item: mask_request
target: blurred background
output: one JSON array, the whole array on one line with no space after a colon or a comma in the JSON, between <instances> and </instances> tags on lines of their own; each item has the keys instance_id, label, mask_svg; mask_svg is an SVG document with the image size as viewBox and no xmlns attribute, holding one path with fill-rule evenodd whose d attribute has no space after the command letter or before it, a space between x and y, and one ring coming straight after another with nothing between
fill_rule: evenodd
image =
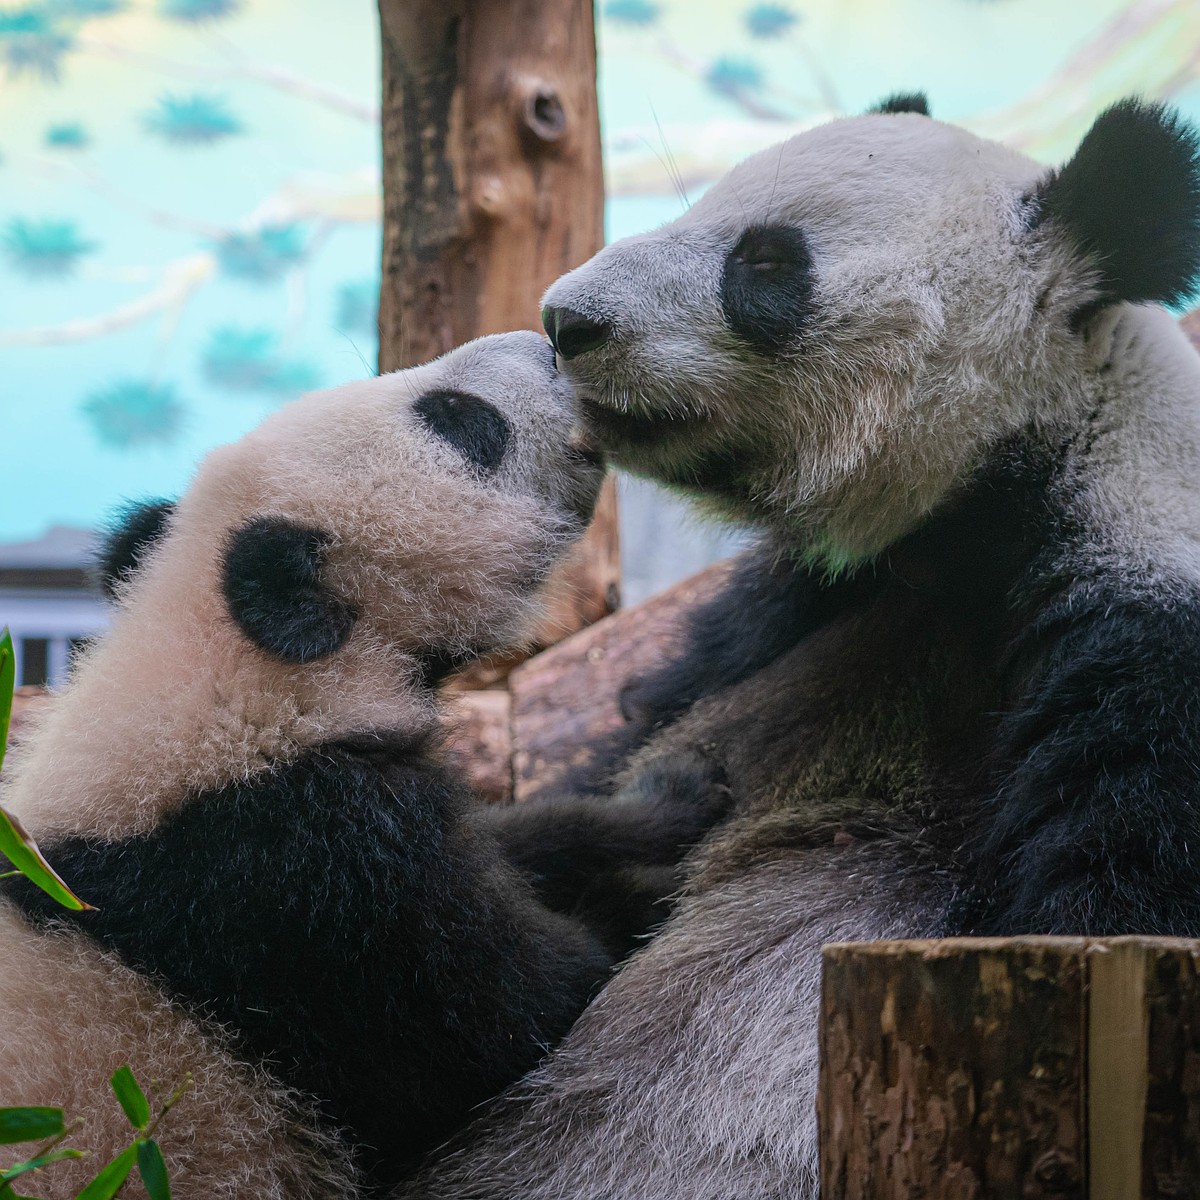
<instances>
[{"instance_id":1,"label":"blurred background","mask_svg":"<svg viewBox=\"0 0 1200 1200\"><path fill-rule=\"evenodd\" d=\"M375 372L381 217L379 14L368 0L0 0L0 619L18 634L23 682L60 679L73 642L104 627L104 610L84 571L94 532L124 499L179 495L205 450L236 437L299 392ZM934 115L1010 143L1049 163L1065 158L1101 106L1131 92L1169 100L1200 121L1200 4L1193 0L825 0L748 4L714 0L598 0L599 80L607 191L606 236L612 240L669 221L735 160L818 122L863 110L892 91L925 89ZM731 550L738 536L700 525L674 500L647 483L620 481L623 595L630 604Z\"/></svg>"}]
</instances>

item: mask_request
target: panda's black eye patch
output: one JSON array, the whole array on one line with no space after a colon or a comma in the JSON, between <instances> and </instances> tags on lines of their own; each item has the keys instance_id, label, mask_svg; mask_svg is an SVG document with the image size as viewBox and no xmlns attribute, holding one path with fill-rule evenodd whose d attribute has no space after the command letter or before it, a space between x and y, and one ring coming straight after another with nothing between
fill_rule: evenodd
<instances>
[{"instance_id":1,"label":"panda's black eye patch","mask_svg":"<svg viewBox=\"0 0 1200 1200\"><path fill-rule=\"evenodd\" d=\"M437 390L425 394L414 405L415 411L430 431L451 445L470 463L484 471L494 471L502 461L511 436L511 428L505 416L490 403L472 394L449 390Z\"/></svg>"},{"instance_id":2,"label":"panda's black eye patch","mask_svg":"<svg viewBox=\"0 0 1200 1200\"><path fill-rule=\"evenodd\" d=\"M800 229L784 225L762 225L748 228L726 257L720 284L720 301L725 318L732 330L762 354L774 355L791 345L813 310L813 279L812 260L807 241Z\"/></svg>"}]
</instances>

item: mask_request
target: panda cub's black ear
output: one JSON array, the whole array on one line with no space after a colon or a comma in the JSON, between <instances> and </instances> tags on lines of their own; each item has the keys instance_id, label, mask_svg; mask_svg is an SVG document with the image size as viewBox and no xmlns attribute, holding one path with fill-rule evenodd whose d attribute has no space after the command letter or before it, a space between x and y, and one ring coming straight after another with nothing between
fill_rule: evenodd
<instances>
[{"instance_id":1,"label":"panda cub's black ear","mask_svg":"<svg viewBox=\"0 0 1200 1200\"><path fill-rule=\"evenodd\" d=\"M168 520L176 506L168 500L131 502L118 513L109 526L98 551L95 567L103 594L110 600L116 599L118 585L134 575L142 564L146 552L165 532Z\"/></svg>"},{"instance_id":2,"label":"panda cub's black ear","mask_svg":"<svg viewBox=\"0 0 1200 1200\"><path fill-rule=\"evenodd\" d=\"M927 97L924 92L903 92L892 94L870 109L867 113L888 114L912 113L926 116L930 115Z\"/></svg>"},{"instance_id":3,"label":"panda cub's black ear","mask_svg":"<svg viewBox=\"0 0 1200 1200\"><path fill-rule=\"evenodd\" d=\"M1034 206L1033 226L1050 219L1067 229L1078 248L1100 271L1101 298L1080 312L1084 314L1120 301L1178 304L1194 292L1200 272L1200 135L1175 112L1163 106L1127 98L1101 113L1070 162L1044 179L1030 196Z\"/></svg>"},{"instance_id":4,"label":"panda cub's black ear","mask_svg":"<svg viewBox=\"0 0 1200 1200\"><path fill-rule=\"evenodd\" d=\"M259 648L289 663L306 663L333 653L347 640L358 614L330 591L321 580L321 567L330 538L324 531L279 517L258 517L234 532L227 543L223 568L223 589L229 612L244 634Z\"/></svg>"}]
</instances>

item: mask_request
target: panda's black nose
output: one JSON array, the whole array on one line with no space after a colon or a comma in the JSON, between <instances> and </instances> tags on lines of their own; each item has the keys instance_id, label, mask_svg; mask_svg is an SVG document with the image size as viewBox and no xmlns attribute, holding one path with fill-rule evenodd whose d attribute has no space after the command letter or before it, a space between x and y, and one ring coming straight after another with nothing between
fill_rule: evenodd
<instances>
[{"instance_id":1,"label":"panda's black nose","mask_svg":"<svg viewBox=\"0 0 1200 1200\"><path fill-rule=\"evenodd\" d=\"M556 352L568 360L599 347L608 340L612 332L612 326L606 322L593 320L569 308L547 307L542 310L543 325Z\"/></svg>"}]
</instances>

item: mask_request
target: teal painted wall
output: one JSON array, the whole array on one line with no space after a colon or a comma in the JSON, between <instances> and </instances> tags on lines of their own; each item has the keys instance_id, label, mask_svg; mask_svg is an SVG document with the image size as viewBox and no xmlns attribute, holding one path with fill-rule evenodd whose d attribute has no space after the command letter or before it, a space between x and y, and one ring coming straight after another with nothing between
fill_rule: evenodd
<instances>
[{"instance_id":1,"label":"teal painted wall","mask_svg":"<svg viewBox=\"0 0 1200 1200\"><path fill-rule=\"evenodd\" d=\"M379 246L378 51L375 7L358 0L0 0L0 543L37 538L50 526L92 527L124 497L178 494L204 450L235 437L299 391L372 371ZM857 112L891 90L925 88L937 115L1013 142L1049 162L1065 156L1099 106L1130 91L1169 98L1200 120L1200 3L1183 0L832 0L750 5L701 0L609 0L600 7L601 89L609 190L608 234L618 237L672 218L683 206L672 175L691 198L736 158L840 112Z\"/></svg>"}]
</instances>

